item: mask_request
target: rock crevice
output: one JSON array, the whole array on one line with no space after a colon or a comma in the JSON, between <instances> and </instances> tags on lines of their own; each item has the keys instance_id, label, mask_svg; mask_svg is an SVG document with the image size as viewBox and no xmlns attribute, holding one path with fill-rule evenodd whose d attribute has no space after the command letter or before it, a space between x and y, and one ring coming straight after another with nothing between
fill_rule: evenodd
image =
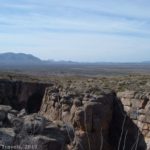
<instances>
[{"instance_id":1,"label":"rock crevice","mask_svg":"<svg viewBox=\"0 0 150 150\"><path fill-rule=\"evenodd\" d=\"M42 83L28 82L18 81L4 80L0 80L0 104L5 105L9 105L13 107L13 108L17 110L22 110L20 109L26 108L26 110L30 113L34 113L39 111L41 105L45 90L45 88L51 85L51 84Z\"/></svg>"}]
</instances>

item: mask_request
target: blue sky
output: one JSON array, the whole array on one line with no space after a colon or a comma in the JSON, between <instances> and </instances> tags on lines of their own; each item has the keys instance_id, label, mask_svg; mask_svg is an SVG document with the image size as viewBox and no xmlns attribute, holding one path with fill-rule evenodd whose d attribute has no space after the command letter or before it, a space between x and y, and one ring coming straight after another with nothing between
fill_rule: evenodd
<instances>
[{"instance_id":1,"label":"blue sky","mask_svg":"<svg viewBox=\"0 0 150 150\"><path fill-rule=\"evenodd\" d=\"M150 60L150 0L0 0L0 52L19 52L30 53L43 59L67 60L78 61L86 61L93 62L98 61L129 62Z\"/></svg>"}]
</instances>

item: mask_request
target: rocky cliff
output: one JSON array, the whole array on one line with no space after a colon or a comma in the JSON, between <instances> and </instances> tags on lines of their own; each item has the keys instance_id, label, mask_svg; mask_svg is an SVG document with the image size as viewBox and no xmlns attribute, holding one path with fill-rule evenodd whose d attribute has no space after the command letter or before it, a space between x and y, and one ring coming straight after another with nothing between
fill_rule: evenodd
<instances>
[{"instance_id":1,"label":"rocky cliff","mask_svg":"<svg viewBox=\"0 0 150 150\"><path fill-rule=\"evenodd\" d=\"M83 93L78 91L74 89L70 90L66 90L62 88L53 87L47 89L45 94L41 108L41 114L47 118L48 120L52 120L55 121L60 120L65 123L67 124L71 124L74 129L74 137L72 137L70 145L70 149L87 149L96 150L101 147L103 147L103 149L112 149L110 144L109 143L109 126L111 122L112 118L113 106L113 99L115 98L112 92L110 91L103 91L99 89L92 91L95 93L91 93L90 91L83 92Z\"/></svg>"},{"instance_id":2,"label":"rocky cliff","mask_svg":"<svg viewBox=\"0 0 150 150\"><path fill-rule=\"evenodd\" d=\"M115 150L150 150L150 145L149 132L150 128L149 121L149 109L150 103L149 98L150 98L148 93L143 93L131 91L120 92L116 92L97 85L88 85L81 82L72 83L70 80L68 84L62 84L58 83L53 84L39 83L25 82L19 81L1 80L0 85L0 136L1 148L9 148L3 146L17 146L23 149L48 150Z\"/></svg>"},{"instance_id":3,"label":"rocky cliff","mask_svg":"<svg viewBox=\"0 0 150 150\"><path fill-rule=\"evenodd\" d=\"M115 92L105 89L102 90L101 88L95 87L88 88L86 87L82 89L77 87L67 87L67 89L62 87L50 87L52 88L47 88L45 94L41 108L40 113L44 116L49 120L57 121L60 120L65 124L71 124L74 130L74 136L71 140L69 144L69 149L76 150L84 149L95 150L101 149L106 150L127 150L131 149L142 150L146 150L146 145L144 137L145 135L138 127L132 119L129 114L129 112L123 102L122 105L122 99L119 95L121 95L118 93L118 98L115 93ZM147 149L149 148L148 144L150 141L147 141Z\"/></svg>"},{"instance_id":4,"label":"rocky cliff","mask_svg":"<svg viewBox=\"0 0 150 150\"><path fill-rule=\"evenodd\" d=\"M130 91L127 91L123 92L118 92L117 97L118 95L118 99L119 97L123 105L124 109L127 113L130 118L131 118L134 123L138 127L140 131L143 135L147 144L147 148L150 149L150 93L146 92L147 93L142 92Z\"/></svg>"}]
</instances>

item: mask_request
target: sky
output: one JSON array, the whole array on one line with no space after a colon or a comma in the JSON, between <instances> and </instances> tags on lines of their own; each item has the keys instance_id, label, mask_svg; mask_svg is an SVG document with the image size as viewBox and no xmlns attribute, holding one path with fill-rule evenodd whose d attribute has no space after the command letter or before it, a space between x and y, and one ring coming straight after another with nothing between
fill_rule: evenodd
<instances>
[{"instance_id":1,"label":"sky","mask_svg":"<svg viewBox=\"0 0 150 150\"><path fill-rule=\"evenodd\" d=\"M150 0L0 0L0 53L8 52L25 53L30 53L42 59L69 60L83 62L131 62L150 61Z\"/></svg>"}]
</instances>

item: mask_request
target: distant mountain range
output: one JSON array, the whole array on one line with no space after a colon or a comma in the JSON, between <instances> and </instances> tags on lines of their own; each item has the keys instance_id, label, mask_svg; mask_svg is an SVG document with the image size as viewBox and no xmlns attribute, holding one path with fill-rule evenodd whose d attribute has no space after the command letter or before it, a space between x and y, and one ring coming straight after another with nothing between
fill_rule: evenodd
<instances>
[{"instance_id":1,"label":"distant mountain range","mask_svg":"<svg viewBox=\"0 0 150 150\"><path fill-rule=\"evenodd\" d=\"M42 60L39 58L34 56L34 55L22 53L15 53L10 52L6 53L0 53L0 64L1 66L6 65L8 66L9 64L9 66L14 65L20 66L23 65L41 65L56 64L77 64L77 62L67 61L63 61L62 59L62 61L46 60Z\"/></svg>"},{"instance_id":2,"label":"distant mountain range","mask_svg":"<svg viewBox=\"0 0 150 150\"><path fill-rule=\"evenodd\" d=\"M13 65L18 64L16 65L29 64L36 64L43 63L41 62L43 61L38 58L30 54L18 53L1 53L0 56L0 64L7 65Z\"/></svg>"},{"instance_id":3,"label":"distant mountain range","mask_svg":"<svg viewBox=\"0 0 150 150\"><path fill-rule=\"evenodd\" d=\"M53 64L51 65L56 64L65 64L69 65L76 64L99 64L108 65L125 64L144 64L149 65L150 63L150 61L144 61L140 63L137 62L133 63L122 63L112 62L114 63L110 62L99 62L91 63L87 62L83 63L79 62L67 61L62 60L62 61L46 60L41 60L41 59L30 54L20 53L15 53L10 52L6 53L0 53L0 65L20 65L18 66L25 65L48 65Z\"/></svg>"}]
</instances>

